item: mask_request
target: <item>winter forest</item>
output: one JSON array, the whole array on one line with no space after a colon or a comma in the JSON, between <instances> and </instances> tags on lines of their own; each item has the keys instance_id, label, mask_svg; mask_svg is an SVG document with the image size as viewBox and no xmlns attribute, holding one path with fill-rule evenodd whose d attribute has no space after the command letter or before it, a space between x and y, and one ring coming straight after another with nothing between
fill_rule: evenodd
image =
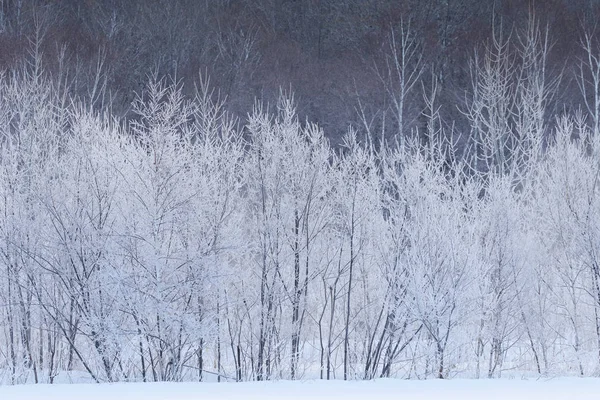
<instances>
[{"instance_id":1,"label":"winter forest","mask_svg":"<svg viewBox=\"0 0 600 400\"><path fill-rule=\"evenodd\" d=\"M125 2L0 0L0 383L52 382L59 373L73 372L98 382L227 380L424 378L498 378L511 371L538 376L598 376L600 372L600 33L594 26L600 11L595 1L547 1L540 8L526 2L451 0L432 2L352 1L137 1Z\"/></svg>"}]
</instances>

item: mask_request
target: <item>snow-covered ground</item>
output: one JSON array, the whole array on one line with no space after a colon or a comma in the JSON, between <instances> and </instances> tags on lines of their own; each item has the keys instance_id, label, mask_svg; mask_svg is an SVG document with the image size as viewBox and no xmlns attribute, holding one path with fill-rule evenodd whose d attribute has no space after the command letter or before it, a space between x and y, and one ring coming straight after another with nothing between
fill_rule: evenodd
<instances>
[{"instance_id":1,"label":"snow-covered ground","mask_svg":"<svg viewBox=\"0 0 600 400\"><path fill-rule=\"evenodd\" d=\"M600 379L592 378L562 378L545 380L446 380L411 381L390 379L371 381L294 381L235 383L145 383L34 385L0 386L0 400L28 400L32 399L55 400L115 400L119 399L136 400L205 400L214 399L225 400L248 399L337 399L354 400L405 399L436 400L501 399L516 400L527 399L562 400L596 400L600 398Z\"/></svg>"}]
</instances>

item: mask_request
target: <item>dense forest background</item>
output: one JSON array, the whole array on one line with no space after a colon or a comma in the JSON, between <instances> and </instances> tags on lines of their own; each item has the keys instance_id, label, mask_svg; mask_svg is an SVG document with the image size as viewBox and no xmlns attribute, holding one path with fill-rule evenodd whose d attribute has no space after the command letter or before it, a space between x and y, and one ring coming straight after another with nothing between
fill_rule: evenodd
<instances>
[{"instance_id":1,"label":"dense forest background","mask_svg":"<svg viewBox=\"0 0 600 400\"><path fill-rule=\"evenodd\" d=\"M43 35L41 43L45 64L50 70L68 69L72 92L82 95L95 85L97 67L102 66L102 81L114 111L120 115L129 115L134 94L142 91L150 73L181 79L187 94L191 94L199 72L211 78L211 83L227 98L226 109L239 117L245 117L257 100L274 104L281 88L294 90L300 117L318 123L333 142L339 144L349 125L363 126L358 107L363 108L371 124L381 124L380 115L394 105L385 87L398 87L388 68L392 35L399 35L401 27L410 27L422 69L418 76L428 87L433 76L437 77L444 119L465 127L466 121L456 107L464 103L465 93L471 85L469 61L491 35L493 27L508 34L524 24L533 12L542 27L551 30L548 72L554 74L565 73L560 89L560 107L580 104L579 93L571 75L584 51L578 44L585 31L595 36L600 4L594 0L550 0L533 2L517 0L446 0L440 1L396 0L267 0L261 1L233 0L138 0L126 1L62 0L58 1L4 0L0 4L0 68L11 68L27 51L27 41L37 33ZM406 107L405 134L414 128L424 105L420 88L410 92Z\"/></svg>"},{"instance_id":2,"label":"dense forest background","mask_svg":"<svg viewBox=\"0 0 600 400\"><path fill-rule=\"evenodd\" d=\"M14 1L0 2L0 383L76 381L149 381L216 380L427 378L578 375L600 375L600 34L596 26L600 5L597 1L338 1Z\"/></svg>"}]
</instances>

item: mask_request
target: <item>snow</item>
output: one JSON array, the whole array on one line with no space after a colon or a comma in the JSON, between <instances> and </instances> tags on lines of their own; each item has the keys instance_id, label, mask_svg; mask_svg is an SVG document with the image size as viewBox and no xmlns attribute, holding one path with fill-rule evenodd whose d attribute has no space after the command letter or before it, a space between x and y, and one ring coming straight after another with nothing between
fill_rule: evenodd
<instances>
[{"instance_id":1,"label":"snow","mask_svg":"<svg viewBox=\"0 0 600 400\"><path fill-rule=\"evenodd\" d=\"M388 399L435 400L501 399L519 400L524 399L537 399L554 400L575 399L579 400L598 399L600 395L600 378L559 378L543 380L438 380L416 381L385 379L373 381L292 381L232 383L137 383L32 385L0 386L0 400L31 400L35 399L56 400L84 399L89 400L121 399L134 400L186 400L199 399L203 400L270 399L336 399L353 400Z\"/></svg>"}]
</instances>

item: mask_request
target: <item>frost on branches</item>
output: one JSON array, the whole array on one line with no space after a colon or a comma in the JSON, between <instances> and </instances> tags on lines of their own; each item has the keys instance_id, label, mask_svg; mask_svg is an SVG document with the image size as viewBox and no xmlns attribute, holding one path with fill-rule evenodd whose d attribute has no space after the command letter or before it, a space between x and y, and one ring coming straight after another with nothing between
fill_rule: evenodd
<instances>
[{"instance_id":1,"label":"frost on branches","mask_svg":"<svg viewBox=\"0 0 600 400\"><path fill-rule=\"evenodd\" d=\"M245 122L230 119L222 101L203 78L193 95L184 94L181 84L153 77L132 104L132 115L126 119L112 117L108 108L98 111L98 94L88 99L69 95L65 85L35 61L0 77L0 381L9 383L51 382L61 373L83 374L96 381L173 381L206 379L207 373L220 380L325 379L369 379L379 377L499 377L509 369L531 374L596 375L600 369L600 160L598 57L588 36L583 44L589 57L582 60L578 74L586 109L549 118L547 104L557 85L544 70L549 41L532 22L523 33L509 38L497 33L471 63L472 89L460 110L471 126L469 132L457 132L438 114L438 78L432 73L432 87L423 85L423 125L409 133L403 119L408 91L418 91L423 67L410 30L395 32L387 72L379 71L394 105L372 118L393 114L393 124L371 124L367 109L357 106L363 126L350 128L341 147L331 148L319 126L298 119L293 98L283 93L277 105L257 105Z\"/></svg>"}]
</instances>

